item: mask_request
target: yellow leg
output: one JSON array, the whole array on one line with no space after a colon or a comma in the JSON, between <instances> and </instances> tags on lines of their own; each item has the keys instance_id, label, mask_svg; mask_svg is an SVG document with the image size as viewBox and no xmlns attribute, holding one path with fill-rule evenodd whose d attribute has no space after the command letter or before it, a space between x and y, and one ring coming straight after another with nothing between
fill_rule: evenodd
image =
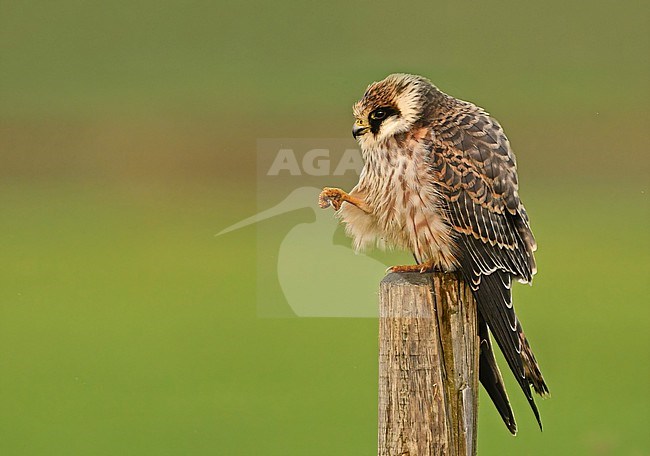
<instances>
[{"instance_id":1,"label":"yellow leg","mask_svg":"<svg viewBox=\"0 0 650 456\"><path fill-rule=\"evenodd\" d=\"M428 260L425 262L420 264L412 265L404 265L394 266L388 269L388 271L393 272L420 272L418 273L432 272L435 270L434 265L432 260Z\"/></svg>"},{"instance_id":2,"label":"yellow leg","mask_svg":"<svg viewBox=\"0 0 650 456\"><path fill-rule=\"evenodd\" d=\"M370 209L364 201L351 195L340 189L336 188L325 187L319 196L319 205L322 209L331 206L337 211L339 210L343 202L347 202L353 205L367 213L371 213Z\"/></svg>"}]
</instances>

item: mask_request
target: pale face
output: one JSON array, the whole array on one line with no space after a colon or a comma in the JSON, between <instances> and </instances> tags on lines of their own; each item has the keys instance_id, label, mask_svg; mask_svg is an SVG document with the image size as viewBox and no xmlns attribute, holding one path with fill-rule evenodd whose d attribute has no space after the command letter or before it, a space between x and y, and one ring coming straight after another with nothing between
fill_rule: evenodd
<instances>
[{"instance_id":1,"label":"pale face","mask_svg":"<svg viewBox=\"0 0 650 456\"><path fill-rule=\"evenodd\" d=\"M410 125L404 118L399 110L392 106L381 106L374 109L369 110L362 115L355 118L355 124L353 128L353 136L362 143L382 143L396 135L409 129Z\"/></svg>"},{"instance_id":2,"label":"pale face","mask_svg":"<svg viewBox=\"0 0 650 456\"><path fill-rule=\"evenodd\" d=\"M423 82L408 75L392 75L382 81L372 84L367 90L363 98L354 106L355 124L353 128L353 135L363 146L370 147L383 144L394 136L407 131L411 128L420 116L422 101L421 91Z\"/></svg>"}]
</instances>

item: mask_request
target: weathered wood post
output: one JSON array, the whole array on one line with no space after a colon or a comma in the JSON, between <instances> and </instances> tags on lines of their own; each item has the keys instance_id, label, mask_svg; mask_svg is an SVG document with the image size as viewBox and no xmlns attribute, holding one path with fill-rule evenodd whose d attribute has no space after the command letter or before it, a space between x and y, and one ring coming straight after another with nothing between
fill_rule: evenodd
<instances>
[{"instance_id":1,"label":"weathered wood post","mask_svg":"<svg viewBox=\"0 0 650 456\"><path fill-rule=\"evenodd\" d=\"M381 282L380 293L379 406L378 456L472 456L476 454L476 432L477 424L479 341L477 330L476 304L470 289L456 274L389 273Z\"/></svg>"}]
</instances>

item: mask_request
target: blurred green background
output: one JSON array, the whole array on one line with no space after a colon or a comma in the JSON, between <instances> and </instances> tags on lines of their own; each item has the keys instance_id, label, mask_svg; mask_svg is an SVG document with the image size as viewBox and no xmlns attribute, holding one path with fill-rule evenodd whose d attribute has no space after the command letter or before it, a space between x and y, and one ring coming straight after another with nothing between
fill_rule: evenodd
<instances>
[{"instance_id":1,"label":"blurred green background","mask_svg":"<svg viewBox=\"0 0 650 456\"><path fill-rule=\"evenodd\" d=\"M255 227L215 238L218 231L256 212L256 138L347 137L352 123L350 108L368 83L397 71L424 74L448 93L484 106L503 123L518 156L523 196L540 246L535 286L515 288L517 307L551 389L552 399L539 402L546 429L541 434L514 383L507 378L520 428L519 436L511 438L483 392L479 426L480 455L650 455L649 229L649 6L642 1L450 2L228 2L121 1L0 2L0 298L0 455L374 455L376 450L377 321L373 319L263 319L257 317ZM341 290L360 300L376 300L374 290Z\"/></svg>"}]
</instances>

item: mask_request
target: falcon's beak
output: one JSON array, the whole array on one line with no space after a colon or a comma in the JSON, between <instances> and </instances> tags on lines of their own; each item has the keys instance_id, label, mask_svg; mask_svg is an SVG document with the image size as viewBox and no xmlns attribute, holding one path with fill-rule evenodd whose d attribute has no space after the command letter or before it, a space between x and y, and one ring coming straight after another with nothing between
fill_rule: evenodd
<instances>
[{"instance_id":1,"label":"falcon's beak","mask_svg":"<svg viewBox=\"0 0 650 456\"><path fill-rule=\"evenodd\" d=\"M352 130L352 134L355 139L360 136L361 136L366 133L369 128L368 126L364 126L358 122L356 123L355 123Z\"/></svg>"}]
</instances>

